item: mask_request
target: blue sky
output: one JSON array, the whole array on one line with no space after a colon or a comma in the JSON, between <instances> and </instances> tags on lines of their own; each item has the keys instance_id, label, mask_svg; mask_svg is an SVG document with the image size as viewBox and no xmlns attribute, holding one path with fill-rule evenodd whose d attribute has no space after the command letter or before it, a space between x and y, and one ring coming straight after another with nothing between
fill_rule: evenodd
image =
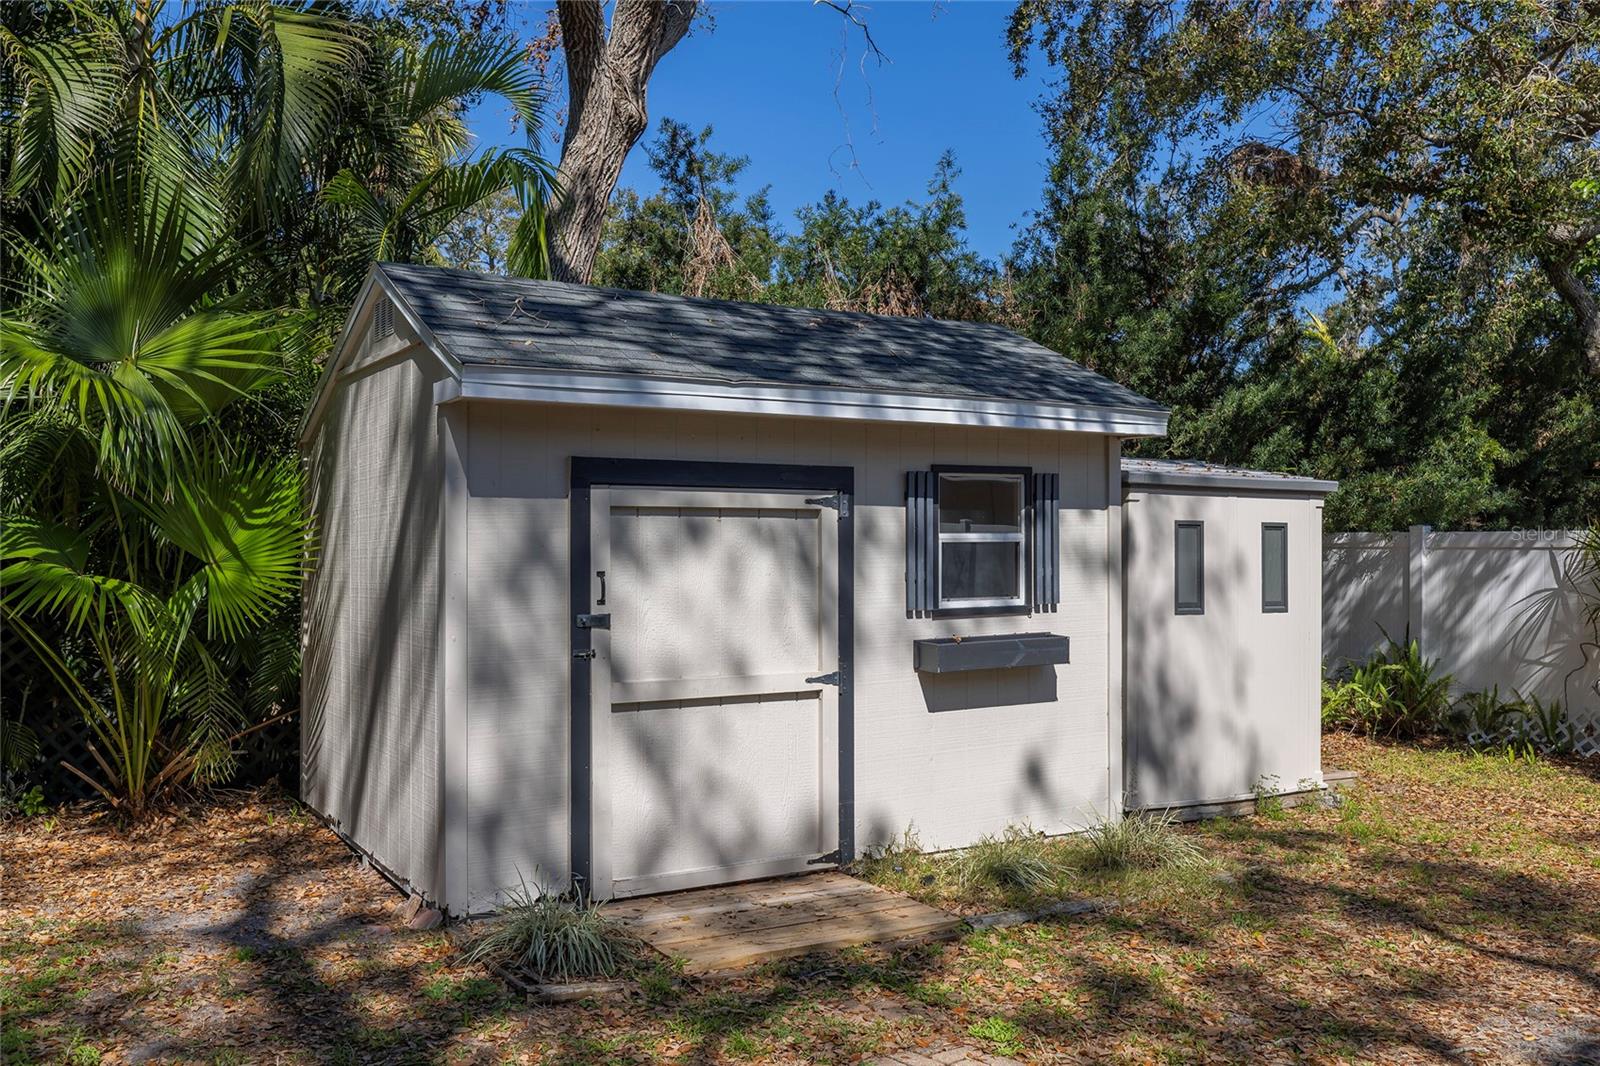
<instances>
[{"instance_id":1,"label":"blue sky","mask_svg":"<svg viewBox=\"0 0 1600 1066\"><path fill-rule=\"evenodd\" d=\"M876 199L889 204L922 197L940 153L953 149L963 173L957 185L967 204L970 243L979 253L994 259L1011 247L1014 225L1037 203L1045 174L1045 145L1033 103L1046 85L1038 74L1015 80L1007 60L1003 31L1012 4L990 0L897 0L855 5L889 62L865 61L861 36L835 12L800 0L742 0L709 5L715 25L701 25L660 63L649 87L651 130L630 155L621 183L647 189L656 187L642 149L663 116L695 127L714 126L714 149L751 158L740 187L746 193L770 184L772 204L787 226L795 210L834 188L854 202ZM485 146L509 142L509 123L503 109L490 102L473 115L473 128ZM522 32L543 25L545 4L527 3L513 9L513 23Z\"/></svg>"}]
</instances>

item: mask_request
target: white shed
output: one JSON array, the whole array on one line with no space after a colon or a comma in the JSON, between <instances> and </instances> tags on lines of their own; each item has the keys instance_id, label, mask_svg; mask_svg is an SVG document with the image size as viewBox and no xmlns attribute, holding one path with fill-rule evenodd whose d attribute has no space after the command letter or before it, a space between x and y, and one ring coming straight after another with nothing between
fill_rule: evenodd
<instances>
[{"instance_id":1,"label":"white shed","mask_svg":"<svg viewBox=\"0 0 1600 1066\"><path fill-rule=\"evenodd\" d=\"M1126 711L1126 796L1128 809L1169 809L1187 817L1212 814L1263 791L1292 792L1321 787L1320 742L1322 512L1324 499L1338 483L1193 462L1124 459Z\"/></svg>"},{"instance_id":2,"label":"white shed","mask_svg":"<svg viewBox=\"0 0 1600 1066\"><path fill-rule=\"evenodd\" d=\"M1123 811L1123 439L1164 433L1164 408L998 326L736 304L386 264L373 268L301 433L321 550L305 595L302 797L390 874L456 914L487 910L524 879L610 898L842 864L914 825L926 844L956 848L1020 822L1062 833Z\"/></svg>"}]
</instances>

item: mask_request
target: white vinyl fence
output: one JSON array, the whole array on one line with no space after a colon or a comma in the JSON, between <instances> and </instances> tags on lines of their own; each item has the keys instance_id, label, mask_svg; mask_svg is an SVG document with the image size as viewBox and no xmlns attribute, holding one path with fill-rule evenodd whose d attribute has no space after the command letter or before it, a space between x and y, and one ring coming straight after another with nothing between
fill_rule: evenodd
<instances>
[{"instance_id":1,"label":"white vinyl fence","mask_svg":"<svg viewBox=\"0 0 1600 1066\"><path fill-rule=\"evenodd\" d=\"M1498 688L1505 699L1516 695L1563 702L1580 752L1600 754L1600 652L1582 618L1583 598L1571 577L1575 539L1568 533L1544 531L1477 533L1435 532L1421 525L1397 534L1348 533L1327 535L1324 542L1323 655L1325 668L1331 675L1370 655L1389 636L1398 641L1417 639L1423 654L1453 676L1457 694Z\"/></svg>"}]
</instances>

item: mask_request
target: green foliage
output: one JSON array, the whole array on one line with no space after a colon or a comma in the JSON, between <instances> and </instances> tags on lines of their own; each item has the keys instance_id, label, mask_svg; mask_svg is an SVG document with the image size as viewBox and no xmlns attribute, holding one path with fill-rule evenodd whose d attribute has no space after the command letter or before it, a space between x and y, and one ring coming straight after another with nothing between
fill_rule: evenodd
<instances>
[{"instance_id":1,"label":"green foliage","mask_svg":"<svg viewBox=\"0 0 1600 1066\"><path fill-rule=\"evenodd\" d=\"M134 818L176 785L219 781L231 771L234 744L254 723L286 710L298 671L296 591L315 542L302 510L294 430L324 354L374 256L433 259L432 242L461 214L506 193L520 209L506 257L512 270L544 270L543 206L551 193L550 169L532 150L543 97L515 42L486 32L426 34L449 13L359 12L275 2L99 3L71 0L0 7L0 285L7 310L0 330L0 613L33 652L23 690L47 686L37 705L74 707L94 730L93 767L77 771ZM465 108L487 93L508 102L530 146L470 157ZM9 745L14 695L4 692Z\"/></svg>"},{"instance_id":2,"label":"green foliage","mask_svg":"<svg viewBox=\"0 0 1600 1066\"><path fill-rule=\"evenodd\" d=\"M1499 736L1507 727L1508 721L1515 713L1514 702L1503 700L1496 684L1491 689L1464 694L1454 705L1447 720L1451 732L1462 737L1469 737L1475 734L1487 737Z\"/></svg>"},{"instance_id":3,"label":"green foliage","mask_svg":"<svg viewBox=\"0 0 1600 1066\"><path fill-rule=\"evenodd\" d=\"M11 817L34 818L48 812L49 807L44 798L42 789L36 785L25 788L15 786L4 782L0 787L0 821Z\"/></svg>"},{"instance_id":4,"label":"green foliage","mask_svg":"<svg viewBox=\"0 0 1600 1066\"><path fill-rule=\"evenodd\" d=\"M1375 735L1381 730L1381 724L1389 715L1393 700L1388 683L1388 671L1383 664L1366 663L1353 667L1350 676L1343 680L1324 679L1322 687L1321 720L1324 729L1347 729L1360 734Z\"/></svg>"},{"instance_id":5,"label":"green foliage","mask_svg":"<svg viewBox=\"0 0 1600 1066\"><path fill-rule=\"evenodd\" d=\"M713 151L709 127L697 134L667 118L647 151L661 188L650 196L623 189L613 202L596 268L595 283L653 291L877 313L977 320L992 316L993 268L965 246L965 207L954 186L960 172L948 153L938 162L924 202L888 207L874 201L858 206L832 192L797 213L798 231L785 233L773 218L764 188L740 201L735 187L749 160Z\"/></svg>"},{"instance_id":6,"label":"green foliage","mask_svg":"<svg viewBox=\"0 0 1600 1066\"><path fill-rule=\"evenodd\" d=\"M1159 814L1129 815L1117 821L1102 821L1090 827L1083 836L1089 847L1085 864L1091 869L1117 872L1135 870L1179 869L1196 865L1204 859L1202 849L1192 838L1178 831L1172 813L1164 812Z\"/></svg>"},{"instance_id":7,"label":"green foliage","mask_svg":"<svg viewBox=\"0 0 1600 1066\"><path fill-rule=\"evenodd\" d=\"M1354 665L1346 679L1323 682L1322 722L1325 728L1341 728L1372 736L1414 738L1434 733L1445 725L1452 706L1449 695L1452 677L1438 672L1438 661L1425 659L1416 640L1401 643L1391 639L1366 662Z\"/></svg>"},{"instance_id":8,"label":"green foliage","mask_svg":"<svg viewBox=\"0 0 1600 1066\"><path fill-rule=\"evenodd\" d=\"M1564 680L1569 682L1573 676L1585 669L1596 656L1600 656L1600 520L1595 520L1578 532L1577 542L1567 558L1567 576L1579 599L1582 623L1587 631L1587 637L1578 643L1583 662L1572 670Z\"/></svg>"},{"instance_id":9,"label":"green foliage","mask_svg":"<svg viewBox=\"0 0 1600 1066\"><path fill-rule=\"evenodd\" d=\"M1600 319L1593 310L1600 274L1599 142L1569 131L1593 128L1589 82L1600 65L1600 15L1585 7L1491 7L1455 2L1387 8L1369 5L1123 4L1094 0L1025 0L1015 8L1009 34L1018 68L1044 64L1058 79L1041 104L1054 154L1042 204L1014 250L1012 311L1032 336L1173 406L1171 437L1144 449L1340 479L1326 512L1330 528L1573 526L1600 511Z\"/></svg>"},{"instance_id":10,"label":"green foliage","mask_svg":"<svg viewBox=\"0 0 1600 1066\"><path fill-rule=\"evenodd\" d=\"M1023 1053L1022 1030L1013 1022L1001 1016L989 1016L969 1024L968 1029L969 1035L987 1042L996 1054L1009 1057L1017 1056Z\"/></svg>"},{"instance_id":11,"label":"green foliage","mask_svg":"<svg viewBox=\"0 0 1600 1066\"><path fill-rule=\"evenodd\" d=\"M575 979L613 976L633 954L632 942L596 907L531 889L525 884L512 892L506 904L483 932L475 936L463 956L469 962L491 961L521 969L543 980L566 981Z\"/></svg>"},{"instance_id":12,"label":"green foliage","mask_svg":"<svg viewBox=\"0 0 1600 1066\"><path fill-rule=\"evenodd\" d=\"M956 855L953 861L951 871L958 885L964 888L985 884L1031 892L1046 889L1056 881L1060 872L1057 850L1045 836L1026 827L1011 826L1001 836L986 836Z\"/></svg>"},{"instance_id":13,"label":"green foliage","mask_svg":"<svg viewBox=\"0 0 1600 1066\"><path fill-rule=\"evenodd\" d=\"M647 157L662 186L648 197L629 189L620 190L611 203L595 270L595 284L650 291L730 299L765 300L780 239L763 188L740 202L734 186L750 160L713 151L709 127L696 134L683 124L663 118L657 138L647 146Z\"/></svg>"},{"instance_id":14,"label":"green foliage","mask_svg":"<svg viewBox=\"0 0 1600 1066\"><path fill-rule=\"evenodd\" d=\"M1521 719L1515 723L1518 739L1547 754L1563 755L1572 752L1573 742L1567 728L1568 718L1561 700L1545 702L1537 696L1519 696L1508 708L1508 713Z\"/></svg>"}]
</instances>

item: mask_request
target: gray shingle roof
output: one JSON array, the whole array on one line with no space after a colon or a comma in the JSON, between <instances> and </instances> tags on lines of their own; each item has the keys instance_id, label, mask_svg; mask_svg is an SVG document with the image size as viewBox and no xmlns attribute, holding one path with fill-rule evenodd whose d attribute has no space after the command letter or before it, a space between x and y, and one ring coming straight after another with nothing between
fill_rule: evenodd
<instances>
[{"instance_id":1,"label":"gray shingle roof","mask_svg":"<svg viewBox=\"0 0 1600 1066\"><path fill-rule=\"evenodd\" d=\"M495 276L472 271L387 263L378 269L450 356L465 364L495 364L571 371L754 384L856 388L877 391L1057 404L1129 408L1164 414L1164 407L998 325L827 311L673 296Z\"/></svg>"},{"instance_id":2,"label":"gray shingle roof","mask_svg":"<svg viewBox=\"0 0 1600 1066\"><path fill-rule=\"evenodd\" d=\"M1124 484L1131 485L1168 486L1194 486L1216 488L1233 488L1266 492L1290 492L1326 495L1337 489L1339 483L1295 475L1228 466L1195 460L1165 460L1122 457L1121 467Z\"/></svg>"}]
</instances>

